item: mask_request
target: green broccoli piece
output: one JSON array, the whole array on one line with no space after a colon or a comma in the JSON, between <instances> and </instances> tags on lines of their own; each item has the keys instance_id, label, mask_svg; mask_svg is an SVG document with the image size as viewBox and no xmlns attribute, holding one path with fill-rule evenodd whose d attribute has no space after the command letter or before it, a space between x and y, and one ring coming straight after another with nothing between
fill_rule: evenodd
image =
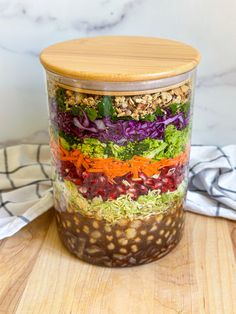
<instances>
[{"instance_id":1,"label":"green broccoli piece","mask_svg":"<svg viewBox=\"0 0 236 314\"><path fill-rule=\"evenodd\" d=\"M182 130L177 130L175 126L173 125L168 125L168 126L165 131L165 138L164 140L167 145L166 149L165 150L165 157L167 158L171 158L175 157L184 151L185 147L189 140L189 136L190 128L189 126Z\"/></svg>"},{"instance_id":2,"label":"green broccoli piece","mask_svg":"<svg viewBox=\"0 0 236 314\"><path fill-rule=\"evenodd\" d=\"M124 160L131 159L133 155L132 155L131 151L132 147L132 143L130 143L126 146L120 146L116 144L112 143L114 142L108 142L106 148L106 152L108 156L117 158L118 159ZM129 148L128 146L129 144Z\"/></svg>"},{"instance_id":3,"label":"green broccoli piece","mask_svg":"<svg viewBox=\"0 0 236 314\"><path fill-rule=\"evenodd\" d=\"M86 155L97 158L105 158L106 156L105 152L106 146L107 145L94 138L85 138L80 148L81 152Z\"/></svg>"},{"instance_id":4,"label":"green broccoli piece","mask_svg":"<svg viewBox=\"0 0 236 314\"><path fill-rule=\"evenodd\" d=\"M166 143L165 143L161 140L159 140L147 138L139 144L139 147L140 155L142 155L144 157L152 159L161 159L159 158L163 156L164 150L167 145ZM142 144L141 148L140 146L140 144ZM142 149L142 151L140 151L140 149Z\"/></svg>"}]
</instances>

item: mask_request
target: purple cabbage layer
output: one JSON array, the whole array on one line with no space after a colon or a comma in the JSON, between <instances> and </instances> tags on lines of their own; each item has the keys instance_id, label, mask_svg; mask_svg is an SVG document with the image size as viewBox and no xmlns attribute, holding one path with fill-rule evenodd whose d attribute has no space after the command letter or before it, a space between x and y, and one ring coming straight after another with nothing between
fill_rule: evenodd
<instances>
[{"instance_id":1,"label":"purple cabbage layer","mask_svg":"<svg viewBox=\"0 0 236 314\"><path fill-rule=\"evenodd\" d=\"M190 116L190 112L186 117L182 111L176 115L172 115L171 111L167 109L165 114L161 116L157 116L155 121L151 122L152 121L120 120L112 121L109 117L105 117L102 119L97 119L91 122L85 112L84 112L82 116L74 116L69 112L61 112L56 109L56 105L52 104L50 116L52 124L61 131L62 131L66 134L75 136L82 140L87 137L99 139L102 142L111 141L119 145L123 145L131 141L141 141L147 138L159 139L163 139L165 128L170 124L174 125L179 130L183 129L189 124Z\"/></svg>"}]
</instances>

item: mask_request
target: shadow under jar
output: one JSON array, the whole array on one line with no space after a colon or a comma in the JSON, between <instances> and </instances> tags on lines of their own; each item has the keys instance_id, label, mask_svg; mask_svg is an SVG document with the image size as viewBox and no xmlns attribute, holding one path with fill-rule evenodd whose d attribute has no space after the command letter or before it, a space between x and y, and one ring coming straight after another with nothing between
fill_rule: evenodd
<instances>
[{"instance_id":1,"label":"shadow under jar","mask_svg":"<svg viewBox=\"0 0 236 314\"><path fill-rule=\"evenodd\" d=\"M198 52L192 47L182 43L158 38L109 36L105 37L86 38L59 43L46 48L41 54L41 61L46 70L50 121L50 143L52 159L52 175L56 216L59 235L65 246L80 259L90 263L110 267L139 265L154 261L167 254L179 241L183 233L184 217L184 204L187 186L188 165L190 146L193 94L195 70L200 58Z\"/></svg>"}]
</instances>

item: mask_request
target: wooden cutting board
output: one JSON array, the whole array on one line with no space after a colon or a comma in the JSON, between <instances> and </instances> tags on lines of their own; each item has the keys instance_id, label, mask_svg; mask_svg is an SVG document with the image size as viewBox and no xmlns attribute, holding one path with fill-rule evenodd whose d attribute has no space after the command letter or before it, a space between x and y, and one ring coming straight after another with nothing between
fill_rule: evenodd
<instances>
[{"instance_id":1,"label":"wooden cutting board","mask_svg":"<svg viewBox=\"0 0 236 314\"><path fill-rule=\"evenodd\" d=\"M222 219L210 218L188 213L186 218L186 227L184 237L179 245L169 255L158 261L148 265L125 269L110 269L93 266L83 263L67 252L58 239L52 212L48 212L36 220L11 238L0 241L0 313L6 313L55 314L59 313L98 314L149 314L187 313L232 314L236 313L236 223Z\"/></svg>"}]
</instances>

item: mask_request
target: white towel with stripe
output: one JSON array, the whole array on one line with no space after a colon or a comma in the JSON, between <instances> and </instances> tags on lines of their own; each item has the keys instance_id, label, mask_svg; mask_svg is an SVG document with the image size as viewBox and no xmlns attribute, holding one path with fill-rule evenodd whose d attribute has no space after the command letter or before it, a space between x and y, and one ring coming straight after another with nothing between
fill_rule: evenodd
<instances>
[{"instance_id":1,"label":"white towel with stripe","mask_svg":"<svg viewBox=\"0 0 236 314\"><path fill-rule=\"evenodd\" d=\"M52 190L50 176L50 154L48 145L26 144L11 146L0 149L0 239L11 236L30 222L53 206ZM189 178L190 179L187 197L187 204L186 209L203 215L224 217L230 219L236 220L236 145L231 145L223 147L193 145L191 151Z\"/></svg>"},{"instance_id":2,"label":"white towel with stripe","mask_svg":"<svg viewBox=\"0 0 236 314\"><path fill-rule=\"evenodd\" d=\"M191 153L189 175L189 185L187 197L187 209L194 212L210 216L218 216L234 220L236 220L236 145L231 145L223 147L193 145L191 149Z\"/></svg>"}]
</instances>

